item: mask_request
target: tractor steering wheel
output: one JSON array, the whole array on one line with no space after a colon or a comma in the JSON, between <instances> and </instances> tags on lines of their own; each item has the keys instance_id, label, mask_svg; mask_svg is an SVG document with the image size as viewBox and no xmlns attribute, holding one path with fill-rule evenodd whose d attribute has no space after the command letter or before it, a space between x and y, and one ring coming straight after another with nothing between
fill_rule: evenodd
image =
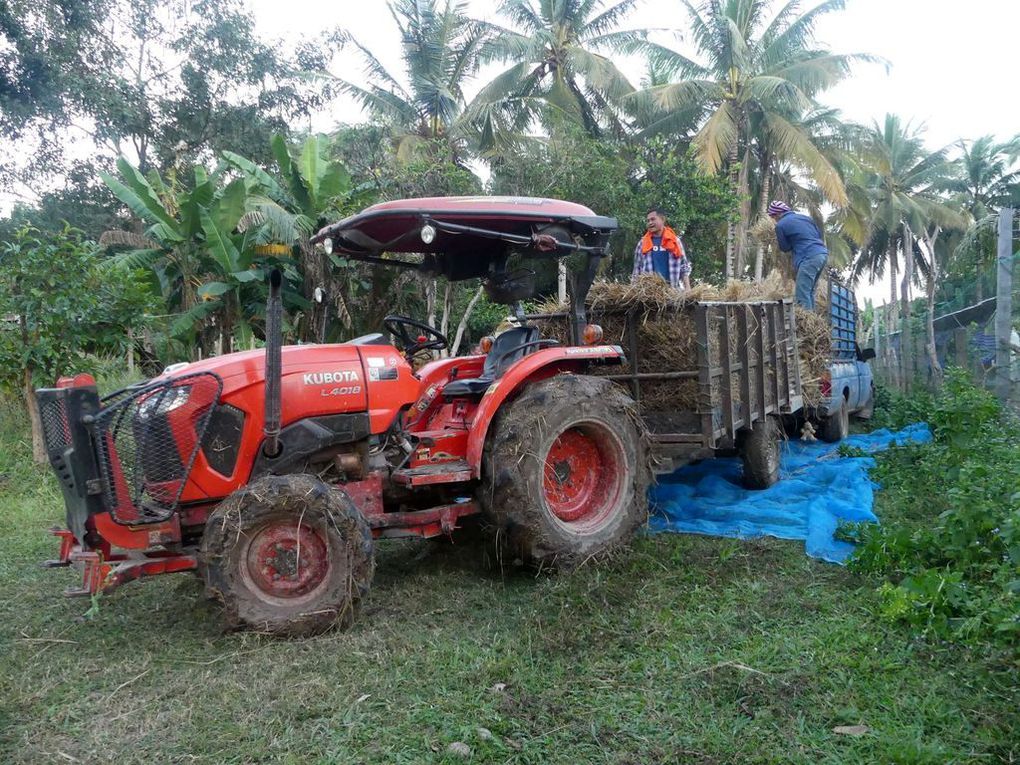
<instances>
[{"instance_id":1,"label":"tractor steering wheel","mask_svg":"<svg viewBox=\"0 0 1020 765\"><path fill-rule=\"evenodd\" d=\"M425 350L442 350L449 346L445 336L432 327L426 324L401 315L387 315L383 321L383 326L396 340L405 356L410 359L419 352Z\"/></svg>"}]
</instances>

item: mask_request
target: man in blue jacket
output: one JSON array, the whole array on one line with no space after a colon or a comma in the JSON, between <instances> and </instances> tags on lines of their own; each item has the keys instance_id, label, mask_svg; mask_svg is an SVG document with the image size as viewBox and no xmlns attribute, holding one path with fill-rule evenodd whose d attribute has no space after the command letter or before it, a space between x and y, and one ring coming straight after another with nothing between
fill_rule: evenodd
<instances>
[{"instance_id":1,"label":"man in blue jacket","mask_svg":"<svg viewBox=\"0 0 1020 765\"><path fill-rule=\"evenodd\" d=\"M780 250L784 252L792 252L792 260L796 275L796 287L795 298L797 303L809 309L814 309L815 295L817 283L827 263L828 253L821 233L814 221L807 215L793 212L788 205L780 201L773 201L768 208L768 215L776 222L776 235Z\"/></svg>"}]
</instances>

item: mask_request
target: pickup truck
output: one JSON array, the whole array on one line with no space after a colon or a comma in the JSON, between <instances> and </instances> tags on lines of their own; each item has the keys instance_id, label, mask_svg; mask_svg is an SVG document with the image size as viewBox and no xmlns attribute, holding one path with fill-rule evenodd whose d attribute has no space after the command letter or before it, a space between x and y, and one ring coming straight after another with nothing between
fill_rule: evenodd
<instances>
[{"instance_id":1,"label":"pickup truck","mask_svg":"<svg viewBox=\"0 0 1020 765\"><path fill-rule=\"evenodd\" d=\"M799 426L805 419L812 422L820 438L829 442L840 442L849 432L849 417L854 416L861 419L871 418L874 407L874 389L873 375L868 361L876 356L873 348L861 349L858 340L858 312L855 292L830 273L829 280L829 313L832 343L832 355L827 374L821 381L822 401L815 407L805 407Z\"/></svg>"}]
</instances>

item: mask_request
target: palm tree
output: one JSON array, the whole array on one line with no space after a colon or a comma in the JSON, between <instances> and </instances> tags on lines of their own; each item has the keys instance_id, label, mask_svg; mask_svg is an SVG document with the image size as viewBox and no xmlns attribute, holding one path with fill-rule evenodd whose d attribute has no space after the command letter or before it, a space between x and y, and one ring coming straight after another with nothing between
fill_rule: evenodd
<instances>
[{"instance_id":1,"label":"palm tree","mask_svg":"<svg viewBox=\"0 0 1020 765\"><path fill-rule=\"evenodd\" d=\"M769 175L776 164L791 163L806 173L830 202L840 207L848 201L840 174L821 150L802 118L815 106L816 95L847 77L854 62L873 60L864 54L835 54L816 46L812 37L818 20L824 15L844 8L844 0L829 0L802 14L799 0L789 0L770 18L770 0L706 0L697 6L690 0L682 0L691 20L690 32L700 60L691 59L665 47L649 45L656 66L669 68L678 81L646 89L634 97L640 112L651 116L644 125L645 134L669 131L692 109L700 110L703 120L691 143L705 172L728 171L734 191L745 201L739 225L729 224L727 262L730 275L742 274L744 263L743 234L750 221L750 175L753 167L760 176L758 214L762 215L769 196Z\"/></svg>"},{"instance_id":2,"label":"palm tree","mask_svg":"<svg viewBox=\"0 0 1020 765\"><path fill-rule=\"evenodd\" d=\"M465 16L465 3L449 0L439 9L435 0L395 0L387 5L400 30L404 80L388 71L365 45L352 39L365 64L368 85L363 87L346 80L340 80L341 88L351 95L377 119L394 131L398 156L406 159L423 143L443 138L456 148L464 140L466 131L463 115L465 105L464 86L478 70L481 50L487 37L482 25Z\"/></svg>"},{"instance_id":3,"label":"palm tree","mask_svg":"<svg viewBox=\"0 0 1020 765\"><path fill-rule=\"evenodd\" d=\"M756 139L753 145L757 172L750 175L752 196L759 200L756 220L751 229L758 241L754 264L755 279L760 280L764 274L764 243L774 244L774 225L765 213L770 196L783 199L797 209L805 209L824 232L830 255L829 265L840 269L849 264L862 243L867 221L870 217L871 204L857 158L863 127L845 121L836 109L815 109L799 118L796 125L809 135L818 150L839 175L846 198L845 205L829 209L827 196L803 171L802 167L785 158L778 158L765 142Z\"/></svg>"},{"instance_id":4,"label":"palm tree","mask_svg":"<svg viewBox=\"0 0 1020 765\"><path fill-rule=\"evenodd\" d=\"M933 226L950 227L963 225L963 216L951 207L945 193L951 184L953 168L947 160L947 148L932 152L925 148L922 137L923 129L901 121L899 117L889 114L882 125L874 123L865 137L862 157L873 207L860 257L854 267L855 277L868 270L872 279L888 271L891 285L890 302L895 315L897 300L897 273L902 266L903 277L900 287L904 315L909 316L910 289L915 276L915 258L916 238Z\"/></svg>"},{"instance_id":5,"label":"palm tree","mask_svg":"<svg viewBox=\"0 0 1020 765\"><path fill-rule=\"evenodd\" d=\"M1020 170L1015 169L1015 162L1020 152L1020 135L1006 142L996 142L993 136L987 135L970 142L962 140L957 144L961 151L957 164L962 176L950 187L965 195L964 205L974 218L978 219L1005 206L1012 206L1020 200Z\"/></svg>"},{"instance_id":6,"label":"palm tree","mask_svg":"<svg viewBox=\"0 0 1020 765\"><path fill-rule=\"evenodd\" d=\"M951 184L951 189L959 195L961 205L971 215L973 222L960 243L956 256L968 260L975 273L976 300L980 302L984 293L984 281L980 274L989 272L995 249L995 229L998 210L1003 207L1016 207L1020 201L1020 171L1014 166L1020 151L1020 135L1006 142L996 142L993 136L987 135L972 141L959 141L957 145L961 152L955 163L960 176Z\"/></svg>"},{"instance_id":7,"label":"palm tree","mask_svg":"<svg viewBox=\"0 0 1020 765\"><path fill-rule=\"evenodd\" d=\"M617 136L625 134L626 117L620 105L622 99L635 89L606 52L626 50L632 52L644 46L645 33L639 30L619 30L620 26L639 0L621 0L611 3L606 0L503 0L498 11L507 21L506 26L484 21L479 24L490 36L483 53L485 61L497 61L511 65L485 86L471 104L470 111L484 149L513 140L537 119L547 122L556 115L565 115L581 124L589 134L596 137L607 131Z\"/></svg>"}]
</instances>

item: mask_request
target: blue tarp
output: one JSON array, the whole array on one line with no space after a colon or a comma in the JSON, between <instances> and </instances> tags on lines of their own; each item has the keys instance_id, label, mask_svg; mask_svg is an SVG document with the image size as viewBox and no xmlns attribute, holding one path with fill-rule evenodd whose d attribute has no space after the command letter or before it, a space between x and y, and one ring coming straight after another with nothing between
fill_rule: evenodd
<instances>
[{"instance_id":1,"label":"blue tarp","mask_svg":"<svg viewBox=\"0 0 1020 765\"><path fill-rule=\"evenodd\" d=\"M650 490L652 510L649 526L651 533L670 531L743 538L762 536L804 540L807 555L841 564L853 549L853 544L833 539L839 522L877 522L873 508L873 490L878 486L868 477L868 471L875 463L872 457L840 457L838 444L793 440L782 443L781 480L770 489L759 491L745 489L741 484L740 459L712 459L686 466L670 475L660 477L659 483ZM843 443L870 453L886 449L893 444L930 442L931 433L927 425L920 422L895 433L885 430L847 437Z\"/></svg>"}]
</instances>

